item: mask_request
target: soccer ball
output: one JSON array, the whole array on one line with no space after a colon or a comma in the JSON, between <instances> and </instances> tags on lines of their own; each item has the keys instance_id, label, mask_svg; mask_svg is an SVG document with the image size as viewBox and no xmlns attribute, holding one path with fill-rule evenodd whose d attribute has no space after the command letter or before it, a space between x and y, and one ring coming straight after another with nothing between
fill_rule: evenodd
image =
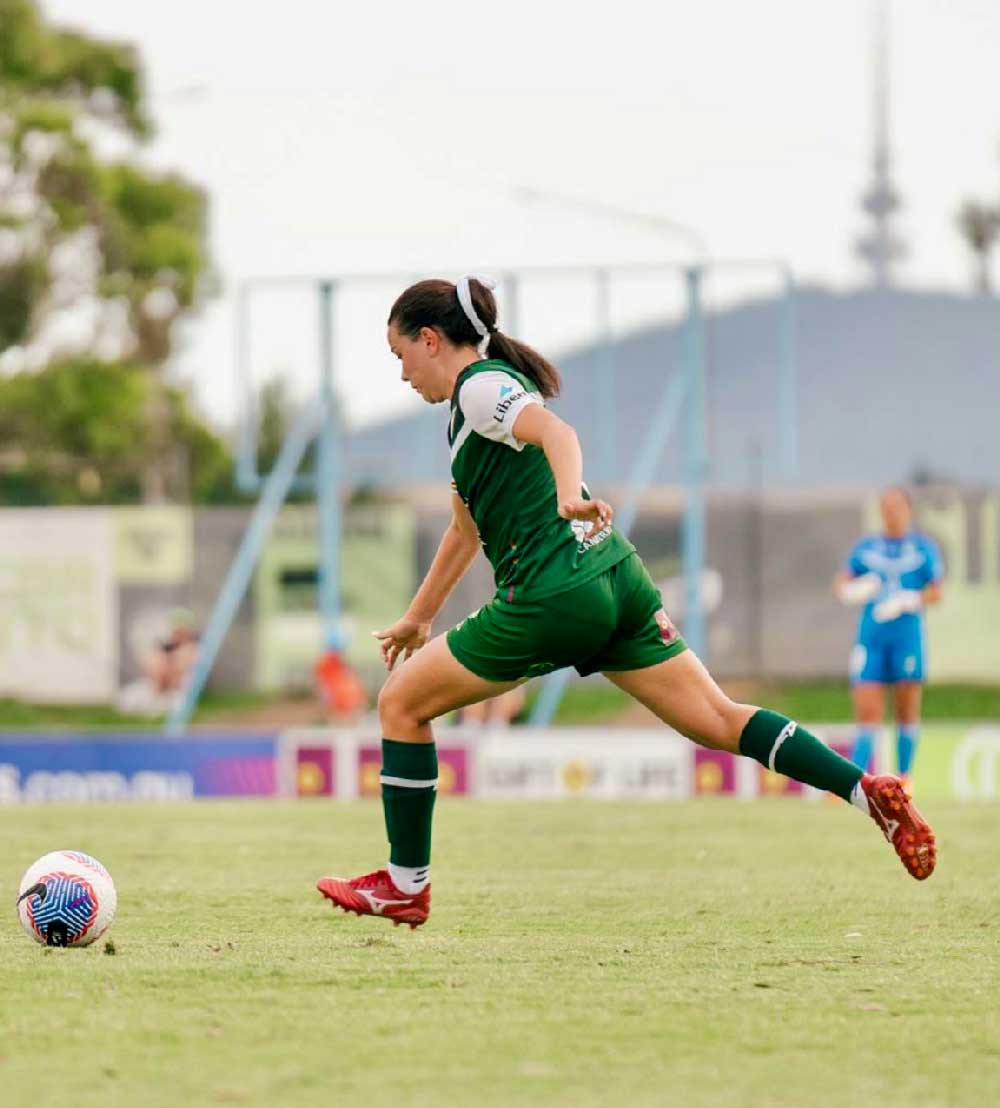
<instances>
[{"instance_id":1,"label":"soccer ball","mask_svg":"<svg viewBox=\"0 0 1000 1108\"><path fill-rule=\"evenodd\" d=\"M99 938L112 923L117 905L117 892L111 875L99 861L84 853L73 851L58 851L44 855L28 869L21 880L17 902L18 915L25 932L39 943L59 947L89 945Z\"/></svg>"}]
</instances>

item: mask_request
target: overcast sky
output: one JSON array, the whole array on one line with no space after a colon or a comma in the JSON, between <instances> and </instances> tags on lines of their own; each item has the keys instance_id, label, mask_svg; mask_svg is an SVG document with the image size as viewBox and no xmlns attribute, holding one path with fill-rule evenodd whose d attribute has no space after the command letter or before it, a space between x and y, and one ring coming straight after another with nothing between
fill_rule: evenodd
<instances>
[{"instance_id":1,"label":"overcast sky","mask_svg":"<svg viewBox=\"0 0 1000 1108\"><path fill-rule=\"evenodd\" d=\"M175 372L194 383L202 407L220 423L235 419L233 288L243 279L260 275L402 270L455 277L463 268L685 258L684 242L618 221L520 204L512 191L525 185L661 215L699 230L714 256L782 256L801 278L849 288L865 278L851 246L865 226L858 198L870 181L872 108L870 0L622 1L593 9L545 0L349 4L284 0L282 4L236 5L205 1L86 0L42 0L49 18L140 46L158 135L141 156L152 165L179 170L208 189L211 202L211 245L225 294L186 329ZM893 178L905 202L897 225L910 250L898 273L900 285L966 289L971 266L954 222L962 198L1000 194L1000 5L994 0L897 0L892 9ZM338 346L351 419L369 419L414 403L382 346L382 323L396 286L371 290L369 303L346 310L360 334ZM260 297L255 304L253 357L257 375L286 371L303 391L315 370L315 310L305 297ZM544 327L538 306L536 332L522 318L522 337L539 343L571 338L566 328ZM551 303L572 315L572 303L552 293ZM627 306L618 305L619 324L630 322Z\"/></svg>"}]
</instances>

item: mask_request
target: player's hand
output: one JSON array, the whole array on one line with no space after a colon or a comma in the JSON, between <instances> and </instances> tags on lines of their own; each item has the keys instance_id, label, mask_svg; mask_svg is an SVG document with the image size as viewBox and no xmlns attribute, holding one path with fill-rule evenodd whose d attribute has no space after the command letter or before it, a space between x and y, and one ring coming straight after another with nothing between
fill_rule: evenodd
<instances>
[{"instance_id":1,"label":"player's hand","mask_svg":"<svg viewBox=\"0 0 1000 1108\"><path fill-rule=\"evenodd\" d=\"M589 530L585 533L585 538L592 536L611 524L614 514L612 507L605 501L598 499L592 499L588 500L581 497L567 499L561 502L558 507L558 513L563 519L588 521L592 524Z\"/></svg>"},{"instance_id":2,"label":"player's hand","mask_svg":"<svg viewBox=\"0 0 1000 1108\"><path fill-rule=\"evenodd\" d=\"M380 640L380 651L387 669L392 670L401 653L404 661L427 642L431 634L431 621L424 622L405 615L388 629L372 632L373 637Z\"/></svg>"},{"instance_id":3,"label":"player's hand","mask_svg":"<svg viewBox=\"0 0 1000 1108\"><path fill-rule=\"evenodd\" d=\"M905 613L914 613L919 611L922 606L922 596L919 590L901 590L875 605L872 614L876 623L892 622Z\"/></svg>"},{"instance_id":4,"label":"player's hand","mask_svg":"<svg viewBox=\"0 0 1000 1108\"><path fill-rule=\"evenodd\" d=\"M876 573L868 573L859 576L840 581L836 588L837 597L844 605L857 605L864 604L875 598L881 589L881 579Z\"/></svg>"}]
</instances>

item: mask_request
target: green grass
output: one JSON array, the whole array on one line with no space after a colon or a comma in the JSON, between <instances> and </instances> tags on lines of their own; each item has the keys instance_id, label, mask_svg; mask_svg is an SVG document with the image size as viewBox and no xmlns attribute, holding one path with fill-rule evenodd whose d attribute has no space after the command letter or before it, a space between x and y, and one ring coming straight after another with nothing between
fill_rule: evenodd
<instances>
[{"instance_id":1,"label":"green grass","mask_svg":"<svg viewBox=\"0 0 1000 1108\"><path fill-rule=\"evenodd\" d=\"M819 722L846 722L853 718L849 688L846 682L822 682L752 683L747 690L741 686L738 691L741 697L763 704L790 717ZM932 684L925 689L923 708L924 721L984 720L1000 718L1000 686L967 684Z\"/></svg>"},{"instance_id":2,"label":"green grass","mask_svg":"<svg viewBox=\"0 0 1000 1108\"><path fill-rule=\"evenodd\" d=\"M117 728L135 731L156 729L163 724L164 716L138 716L134 714L123 714L110 705L43 704L0 697L0 729L26 728L30 729L51 728L60 729ZM235 710L251 711L257 708L267 707L279 701L272 693L250 691L210 693L203 696L193 716L192 723L210 725L222 714L230 714Z\"/></svg>"},{"instance_id":3,"label":"green grass","mask_svg":"<svg viewBox=\"0 0 1000 1108\"><path fill-rule=\"evenodd\" d=\"M597 723L611 723L634 702L626 694L606 680L594 679L568 686L554 718L554 723L561 725L575 725ZM541 689L541 681L534 681L529 684L523 719L526 720Z\"/></svg>"},{"instance_id":4,"label":"green grass","mask_svg":"<svg viewBox=\"0 0 1000 1108\"><path fill-rule=\"evenodd\" d=\"M0 808L0 902L10 906L0 926L0 1070L5 1104L199 1106L231 1103L285 1108L353 1103L368 1106L678 1106L684 1108L979 1107L1000 1087L1000 868L995 864L1000 808L935 805L941 852L939 872L925 885L908 878L872 825L840 803L707 801L670 804L533 803L493 804L452 799L439 804L432 920L418 932L334 913L311 888L324 871L363 871L382 857L381 811L376 803L201 803L184 807ZM101 949L46 951L22 935L12 909L18 874L35 856L64 845L92 851L116 874L121 899L113 958Z\"/></svg>"},{"instance_id":5,"label":"green grass","mask_svg":"<svg viewBox=\"0 0 1000 1108\"><path fill-rule=\"evenodd\" d=\"M853 717L849 687L845 681L777 682L751 681L727 682L723 679L722 686L738 699L768 707L796 719L817 722L849 722ZM923 717L927 721L952 721L1000 719L1000 686L965 684L931 684L925 692ZM559 724L611 723L628 710L632 702L627 695L606 681L595 680L569 686L554 721ZM537 684L529 698L529 710L537 691Z\"/></svg>"},{"instance_id":6,"label":"green grass","mask_svg":"<svg viewBox=\"0 0 1000 1108\"><path fill-rule=\"evenodd\" d=\"M848 722L852 717L848 684L841 681L781 682L721 682L738 699L760 704L800 720L818 722ZM112 727L134 730L156 729L162 722L162 717L147 718L123 715L110 706L37 704L0 698L0 729L25 728L31 729ZM952 721L1000 719L1000 685L931 684L925 692L924 717L927 721ZM614 724L633 704L628 696L606 681L597 679L569 685L554 721L558 724ZM287 699L263 692L206 693L193 716L194 725L236 727L234 713L244 713L252 728L254 711L288 703ZM528 697L528 711L538 693L539 682L532 682ZM271 730L274 726L272 711L262 729ZM317 720L323 717L317 706Z\"/></svg>"}]
</instances>

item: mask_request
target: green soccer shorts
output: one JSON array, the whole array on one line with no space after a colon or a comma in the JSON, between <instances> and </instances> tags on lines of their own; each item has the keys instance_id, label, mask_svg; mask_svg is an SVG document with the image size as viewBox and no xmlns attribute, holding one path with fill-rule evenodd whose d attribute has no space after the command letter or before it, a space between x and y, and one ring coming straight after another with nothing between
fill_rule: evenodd
<instances>
[{"instance_id":1,"label":"green soccer shorts","mask_svg":"<svg viewBox=\"0 0 1000 1108\"><path fill-rule=\"evenodd\" d=\"M633 553L597 577L566 592L533 601L518 600L508 604L500 594L447 633L447 643L454 657L475 675L494 682L509 682L544 674L572 664L582 676L600 671L627 671L649 667L683 652L687 646L663 610L661 596L638 555Z\"/></svg>"}]
</instances>

